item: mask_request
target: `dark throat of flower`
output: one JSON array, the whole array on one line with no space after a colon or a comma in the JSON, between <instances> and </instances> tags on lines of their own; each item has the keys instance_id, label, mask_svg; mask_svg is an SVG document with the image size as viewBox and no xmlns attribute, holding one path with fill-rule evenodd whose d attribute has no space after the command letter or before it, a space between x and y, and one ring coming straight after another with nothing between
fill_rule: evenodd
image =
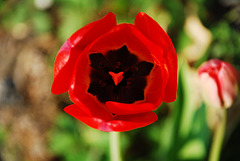
<instances>
[{"instance_id":1,"label":"dark throat of flower","mask_svg":"<svg viewBox=\"0 0 240 161\"><path fill-rule=\"evenodd\" d=\"M100 102L104 103L108 101L113 101L123 103L134 103L135 101L144 100L144 90L147 84L147 80L146 78L150 73L154 65L152 63L144 61L139 61L136 55L130 53L126 45L117 50L112 50L107 52L105 56L101 53L93 53L89 55L90 65L91 69L90 76L90 82L88 92L89 93L97 97Z\"/></svg>"}]
</instances>

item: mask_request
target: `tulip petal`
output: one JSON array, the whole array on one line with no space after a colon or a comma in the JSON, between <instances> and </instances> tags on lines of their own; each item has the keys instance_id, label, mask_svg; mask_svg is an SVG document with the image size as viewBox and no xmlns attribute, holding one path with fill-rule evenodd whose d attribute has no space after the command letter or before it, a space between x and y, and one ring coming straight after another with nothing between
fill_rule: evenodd
<instances>
[{"instance_id":1,"label":"tulip petal","mask_svg":"<svg viewBox=\"0 0 240 161\"><path fill-rule=\"evenodd\" d=\"M100 117L104 116L105 120L111 120L112 116L112 114L105 105L105 104L100 103L95 97L89 94L86 94L82 96L78 97L75 96L79 94L78 93L74 93L75 91L71 88L74 88L73 84L70 88L69 93L69 95L72 101L73 102L83 111L84 111L89 115L96 117ZM78 92L77 90L76 92Z\"/></svg>"},{"instance_id":2,"label":"tulip petal","mask_svg":"<svg viewBox=\"0 0 240 161\"><path fill-rule=\"evenodd\" d=\"M147 99L146 101L154 104L158 106L161 104L165 95L165 91L169 78L169 73L166 62L164 61L162 48L155 44L149 40L137 29L133 25L129 24L120 24L107 33L96 41L91 50L96 51L100 50L102 48L111 48L111 46L121 47L124 44L126 44L130 51L137 55L140 59L151 62L156 64L154 68L149 76L148 81L149 86L145 89L147 89L146 97ZM157 55L159 59L156 59L155 55ZM115 38L118 37L118 39Z\"/></svg>"},{"instance_id":3,"label":"tulip petal","mask_svg":"<svg viewBox=\"0 0 240 161\"><path fill-rule=\"evenodd\" d=\"M170 102L175 101L176 97L177 87L177 73L178 67L176 51L175 50L171 40L164 30L159 26L159 24L146 14L141 12L136 16L135 22L135 26L150 40L164 49L164 53L163 56L166 61L167 66L169 75L169 79L165 91L165 95L164 102ZM155 55L157 60L161 60L161 55Z\"/></svg>"},{"instance_id":4,"label":"tulip petal","mask_svg":"<svg viewBox=\"0 0 240 161\"><path fill-rule=\"evenodd\" d=\"M210 76L209 73L205 72L204 72L200 75L201 92L204 93L203 98L204 100L210 107L219 108L222 106L222 101L220 96L219 95L219 87L217 81L214 77Z\"/></svg>"},{"instance_id":5,"label":"tulip petal","mask_svg":"<svg viewBox=\"0 0 240 161\"><path fill-rule=\"evenodd\" d=\"M68 91L74 67L78 57L85 48L88 45L98 37L103 34L110 30L112 27L116 26L116 19L114 14L113 13L109 13L103 18L97 21L91 23L85 26L77 31L67 40L66 41L61 48L58 53L55 61L54 72L54 78L52 86L52 90L51 88L53 94L60 94L64 92Z\"/></svg>"},{"instance_id":6,"label":"tulip petal","mask_svg":"<svg viewBox=\"0 0 240 161\"><path fill-rule=\"evenodd\" d=\"M90 77L89 79L90 71L90 66L89 54L94 53L101 53L103 54L110 50L114 50L118 49L124 45L126 45L130 51L138 56L140 60L151 62L156 64L153 55L161 53L162 49L158 46L150 41L136 29L133 25L129 24L121 24L116 26L111 30L94 41L89 48L90 49L85 49L79 58L76 66L75 67L76 71L74 72L73 83L74 88L71 88L73 94L69 97L75 98L73 97L78 97L80 100L86 96L84 95L91 95L87 92L90 82ZM168 80L168 72L164 63L163 58L158 61L157 69L150 73L149 78L150 76L149 83L152 91L149 91L149 94L147 102L152 103L159 107L165 94L165 90L166 84Z\"/></svg>"},{"instance_id":7,"label":"tulip petal","mask_svg":"<svg viewBox=\"0 0 240 161\"><path fill-rule=\"evenodd\" d=\"M232 105L235 98L238 92L238 88L239 74L237 70L230 64L226 62L216 59L211 59L200 66L198 71L199 73L200 80L203 81L205 77L205 82L201 82L203 86L207 86L204 84L210 84L207 88L210 88L207 90L212 90L209 92L210 91L203 91L203 97L206 103L219 108L221 107L225 108L229 108ZM207 76L212 78L208 80L207 81ZM211 83L214 81L215 85L211 85L211 84ZM211 96L207 96L210 94L208 93L212 93Z\"/></svg>"},{"instance_id":8,"label":"tulip petal","mask_svg":"<svg viewBox=\"0 0 240 161\"><path fill-rule=\"evenodd\" d=\"M138 128L146 126L153 123L154 122L158 119L157 115L153 112L147 112L145 113L138 114L132 115L117 115L111 123L112 125L112 129L115 131L119 131L119 132L123 131L127 131Z\"/></svg>"},{"instance_id":9,"label":"tulip petal","mask_svg":"<svg viewBox=\"0 0 240 161\"><path fill-rule=\"evenodd\" d=\"M100 117L98 117L91 115L80 108L76 105L74 104L69 106L65 107L64 111L79 120L91 127L99 130L107 132L114 131L118 131L120 132L127 131L138 128L146 126L156 121L158 117L157 116L154 112L150 112L133 115L123 115L119 116L117 115L112 117L112 120L106 120L104 114Z\"/></svg>"},{"instance_id":10,"label":"tulip petal","mask_svg":"<svg viewBox=\"0 0 240 161\"><path fill-rule=\"evenodd\" d=\"M238 91L238 79L239 75L237 71L229 64L225 62L223 63L222 61L221 67L216 75L216 76L219 81L219 89L221 92L222 99L223 103L223 105L225 108L229 108L233 103L236 95L237 95Z\"/></svg>"},{"instance_id":11,"label":"tulip petal","mask_svg":"<svg viewBox=\"0 0 240 161\"><path fill-rule=\"evenodd\" d=\"M94 42L92 47L90 51L93 52L98 52L103 53L107 51L119 49L126 44L131 53L133 53L138 56L139 59L142 60L146 61L153 62L153 59L149 50L150 49L158 46L155 45L151 42L135 28L135 26L131 24L119 24L113 28L108 32L100 37ZM158 48L158 53L163 53L159 50L163 50L160 48Z\"/></svg>"},{"instance_id":12,"label":"tulip petal","mask_svg":"<svg viewBox=\"0 0 240 161\"><path fill-rule=\"evenodd\" d=\"M158 108L159 107L151 103L147 103L131 104L121 103L117 102L109 101L105 103L107 104L106 105L111 112L118 115L124 115L135 114L147 112L152 111Z\"/></svg>"},{"instance_id":13,"label":"tulip petal","mask_svg":"<svg viewBox=\"0 0 240 161\"><path fill-rule=\"evenodd\" d=\"M165 91L164 93L169 77L168 71L165 66L165 65L160 66L156 65L152 71L153 74L149 76L148 81L152 82L148 84L145 90L146 92L146 102L150 102L153 103L158 106L161 104L165 95Z\"/></svg>"}]
</instances>

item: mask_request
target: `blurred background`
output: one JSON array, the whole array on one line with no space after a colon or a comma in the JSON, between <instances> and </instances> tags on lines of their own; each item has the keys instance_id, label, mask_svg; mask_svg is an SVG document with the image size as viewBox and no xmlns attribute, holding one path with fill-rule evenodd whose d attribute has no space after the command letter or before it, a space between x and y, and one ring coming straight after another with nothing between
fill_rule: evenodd
<instances>
[{"instance_id":1,"label":"blurred background","mask_svg":"<svg viewBox=\"0 0 240 161\"><path fill-rule=\"evenodd\" d=\"M202 161L207 160L212 138L212 130L217 121L217 116L211 114L202 101L199 92L197 69L202 62L211 58L217 58L230 63L240 72L240 0L234 0L145 0L0 0L0 161L109 161L109 149L108 134L91 128L63 112L63 108L71 103L66 93L56 96L52 95L50 90L52 81L54 60L59 49L65 40L78 29L91 22L101 18L110 11L116 14L118 23L126 22L133 23L138 12L145 12L159 23L170 36L177 51L179 62L179 77L178 98L174 103L161 105L159 109L155 111L159 117L158 121L146 127L127 132L121 133L121 146L123 161ZM240 98L238 97L234 105L228 111L227 129L221 154L221 161L239 161L240 141Z\"/></svg>"}]
</instances>

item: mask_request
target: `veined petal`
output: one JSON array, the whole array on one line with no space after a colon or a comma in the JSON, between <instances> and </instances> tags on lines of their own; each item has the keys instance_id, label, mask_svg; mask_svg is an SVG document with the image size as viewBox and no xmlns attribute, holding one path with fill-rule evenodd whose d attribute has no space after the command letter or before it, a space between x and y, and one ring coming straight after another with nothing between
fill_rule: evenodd
<instances>
[{"instance_id":1,"label":"veined petal","mask_svg":"<svg viewBox=\"0 0 240 161\"><path fill-rule=\"evenodd\" d=\"M135 26L150 40L161 47L164 51L164 52L163 56L166 61L167 66L169 75L169 79L165 91L165 95L164 102L170 102L175 101L176 97L177 87L177 72L178 68L177 57L176 52L171 40L164 30L159 26L159 24L146 14L141 12L136 16L135 22ZM156 54L156 59L161 60L162 55Z\"/></svg>"},{"instance_id":2,"label":"veined petal","mask_svg":"<svg viewBox=\"0 0 240 161\"><path fill-rule=\"evenodd\" d=\"M203 98L208 105L215 108L220 108L222 105L222 101L220 96L219 95L219 87L217 82L218 80L213 77L208 74L210 73L205 72L203 74L202 72L200 76L201 92L204 93Z\"/></svg>"},{"instance_id":3,"label":"veined petal","mask_svg":"<svg viewBox=\"0 0 240 161\"><path fill-rule=\"evenodd\" d=\"M206 89L202 88L202 89L203 96L204 99L206 103L214 107L223 108L228 108L233 104L234 100L237 95L239 89L238 88L239 74L235 68L233 66L226 62L216 59L212 59L208 61L207 61L200 66L198 71L201 82L201 85Z\"/></svg>"},{"instance_id":4,"label":"veined petal","mask_svg":"<svg viewBox=\"0 0 240 161\"><path fill-rule=\"evenodd\" d=\"M58 53L55 61L54 72L54 78L52 86L52 90L51 88L53 94L60 94L64 92L68 91L74 67L78 57L85 48L86 46L90 44L98 37L103 34L107 32L116 25L116 19L114 14L113 13L109 13L103 18L97 21L91 23L85 26L77 31L67 40L66 41L61 48Z\"/></svg>"},{"instance_id":5,"label":"veined petal","mask_svg":"<svg viewBox=\"0 0 240 161\"><path fill-rule=\"evenodd\" d=\"M222 66L219 70L217 74L216 72L216 76L219 81L219 89L217 89L221 91L221 93L223 104L223 105L225 108L229 108L233 103L235 98L237 95L239 89L238 88L238 80L239 75L237 71L231 65L226 62L224 62L223 64L222 62Z\"/></svg>"}]
</instances>

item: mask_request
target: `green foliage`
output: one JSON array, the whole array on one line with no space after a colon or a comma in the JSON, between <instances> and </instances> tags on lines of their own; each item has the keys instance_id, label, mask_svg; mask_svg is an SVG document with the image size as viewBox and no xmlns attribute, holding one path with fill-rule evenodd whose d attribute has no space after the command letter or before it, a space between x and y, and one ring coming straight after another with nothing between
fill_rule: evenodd
<instances>
[{"instance_id":1,"label":"green foliage","mask_svg":"<svg viewBox=\"0 0 240 161\"><path fill-rule=\"evenodd\" d=\"M84 126L83 124L79 125L79 123L77 120L66 114L60 114L56 119L56 124L52 130L49 134L49 150L55 155L64 159L64 161L87 160L87 161L96 160L100 160L104 158L108 158L108 144L109 144L108 139L108 133L104 133Z\"/></svg>"},{"instance_id":2,"label":"green foliage","mask_svg":"<svg viewBox=\"0 0 240 161\"><path fill-rule=\"evenodd\" d=\"M0 149L5 139L6 135L6 130L2 127L0 125Z\"/></svg>"},{"instance_id":3,"label":"green foliage","mask_svg":"<svg viewBox=\"0 0 240 161\"><path fill-rule=\"evenodd\" d=\"M230 59L234 57L234 55L239 55L240 51L239 45L240 41L240 33L237 31L232 29L227 21L221 21L213 27L212 26L212 31L214 38L212 48L212 56L214 57L221 58Z\"/></svg>"},{"instance_id":4,"label":"green foliage","mask_svg":"<svg viewBox=\"0 0 240 161\"><path fill-rule=\"evenodd\" d=\"M133 23L137 12L146 12L158 22L166 26L166 31L171 38L177 51L179 60L179 79L177 100L173 103L169 104L162 104L156 112L159 116L159 120L150 126L120 134L122 151L124 160L145 161L182 161L189 160L199 161L206 160L208 154L211 138L211 132L206 121L206 116L207 110L205 105L193 98L193 89L198 87L190 84L194 81L188 80L189 76L204 61L211 58L217 58L225 60L233 64L236 68L240 70L240 37L239 26L234 28L232 24L239 25L236 21L236 14L232 11L225 11L220 9L222 17L213 12L216 6L219 5L217 0L212 1L204 0L191 1L189 0L182 1L174 0L130 0L55 0L52 6L42 10L37 8L32 0L12 1L6 1L0 0L0 27L10 33L19 23L23 23L27 25L29 30L33 36L40 37L45 34L49 34L57 40L59 45L78 29L91 22L98 19L109 12L115 13L117 18L118 23L126 22ZM74 161L78 160L87 161L109 161L109 150L108 133L92 129L79 121L64 113L59 113L55 119L54 124L48 135L49 152L54 156L59 157L65 161ZM202 23L212 35L212 41L206 52L200 59L193 62L188 62L180 53L194 41L188 36L183 28L187 17L192 14L199 17ZM6 133L0 125L0 148L5 139ZM49 66L53 66L53 59L56 53L49 53ZM57 46L54 51L58 51L61 46ZM196 7L196 13L191 7Z\"/></svg>"},{"instance_id":5,"label":"green foliage","mask_svg":"<svg viewBox=\"0 0 240 161\"><path fill-rule=\"evenodd\" d=\"M47 13L39 11L39 12L34 13L33 16L32 20L33 26L35 30L36 33L45 33L51 31L52 26L50 17L49 16Z\"/></svg>"}]
</instances>

